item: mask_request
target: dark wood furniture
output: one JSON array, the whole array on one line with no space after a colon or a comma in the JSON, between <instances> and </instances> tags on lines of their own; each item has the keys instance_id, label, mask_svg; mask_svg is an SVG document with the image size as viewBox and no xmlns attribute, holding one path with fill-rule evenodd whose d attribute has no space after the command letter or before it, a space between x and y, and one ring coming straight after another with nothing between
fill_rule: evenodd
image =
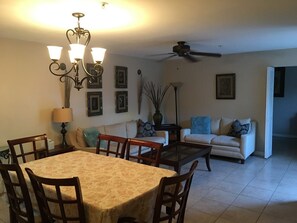
<instances>
[{"instance_id":1,"label":"dark wood furniture","mask_svg":"<svg viewBox=\"0 0 297 223\"><path fill-rule=\"evenodd\" d=\"M86 223L85 213L82 195L79 178L78 177L53 179L54 178L46 178L39 176L35 175L31 169L25 167L25 169L29 176L35 195L39 208L42 222L75 222ZM68 191L72 187L75 192L76 198L74 199L70 199L66 196L62 196L62 191L66 189L66 187ZM55 188L55 193L51 191L51 193L46 193L46 187L50 187ZM59 207L60 211L59 213L53 211L55 207Z\"/></svg>"},{"instance_id":2,"label":"dark wood furniture","mask_svg":"<svg viewBox=\"0 0 297 223\"><path fill-rule=\"evenodd\" d=\"M50 157L51 156L57 155L61 154L74 151L74 147L70 145L65 146L61 145L55 145L54 149L50 149L48 153Z\"/></svg>"},{"instance_id":3,"label":"dark wood furniture","mask_svg":"<svg viewBox=\"0 0 297 223\"><path fill-rule=\"evenodd\" d=\"M10 222L31 223L35 223L32 205L27 186L21 169L18 164L2 164L0 160L0 170L6 190L9 202ZM16 176L12 178L12 175Z\"/></svg>"},{"instance_id":4,"label":"dark wood furniture","mask_svg":"<svg viewBox=\"0 0 297 223\"><path fill-rule=\"evenodd\" d=\"M154 128L156 130L161 130L168 131L169 137L169 144L173 143L177 141L180 141L180 134L181 126L175 125L177 124L163 124L161 125L155 125Z\"/></svg>"},{"instance_id":5,"label":"dark wood furniture","mask_svg":"<svg viewBox=\"0 0 297 223\"><path fill-rule=\"evenodd\" d=\"M100 154L102 153L106 155L106 156L113 155L116 157L124 158L125 154L126 147L127 141L129 139L125 138L111 135L99 134L98 136L98 140L96 148L96 154Z\"/></svg>"},{"instance_id":6,"label":"dark wood furniture","mask_svg":"<svg viewBox=\"0 0 297 223\"><path fill-rule=\"evenodd\" d=\"M164 164L166 165L173 166L175 171L180 172L182 166L200 157L205 157L207 167L210 172L211 170L209 161L210 159L210 155L212 146L203 145L190 143L181 142L177 142L163 147L161 154L160 160L160 164Z\"/></svg>"},{"instance_id":7,"label":"dark wood furniture","mask_svg":"<svg viewBox=\"0 0 297 223\"><path fill-rule=\"evenodd\" d=\"M126 159L129 160L135 160L139 163L142 163L150 165L159 166L160 158L161 151L163 147L163 145L164 144L155 142L142 140L133 139L129 139L128 138Z\"/></svg>"},{"instance_id":8,"label":"dark wood furniture","mask_svg":"<svg viewBox=\"0 0 297 223\"><path fill-rule=\"evenodd\" d=\"M197 160L192 163L190 170L186 173L182 175L171 177L163 177L160 181L154 209L153 223L157 223L165 221L170 222L183 223L184 221L186 206L194 172L198 164ZM138 222L137 220L132 218L126 217L118 219L118 223ZM162 210L166 210L166 213L162 212Z\"/></svg>"},{"instance_id":9,"label":"dark wood furniture","mask_svg":"<svg viewBox=\"0 0 297 223\"><path fill-rule=\"evenodd\" d=\"M9 146L11 152L12 162L19 164L18 159L20 156L24 164L26 162L31 160L35 160L48 156L48 146L47 135L45 134L41 134L43 135L38 135L21 138L11 140L7 140L7 142Z\"/></svg>"}]
</instances>

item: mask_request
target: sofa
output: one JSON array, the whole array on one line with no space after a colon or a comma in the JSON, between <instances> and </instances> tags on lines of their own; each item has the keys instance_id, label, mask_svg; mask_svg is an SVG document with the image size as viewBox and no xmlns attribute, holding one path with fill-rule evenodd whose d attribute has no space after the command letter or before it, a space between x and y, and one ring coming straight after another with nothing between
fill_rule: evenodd
<instances>
[{"instance_id":1,"label":"sofa","mask_svg":"<svg viewBox=\"0 0 297 223\"><path fill-rule=\"evenodd\" d=\"M168 145L168 131L154 131L152 128L148 130L149 122L143 122L140 120L134 120L130 121L113 124L87 128L80 128L80 127L73 131L69 131L66 135L66 139L69 144L75 147L76 150L82 150L95 153L98 133L118 136L126 138L135 138L143 140L152 141L160 143L163 143L163 145ZM144 134L143 127L147 130ZM87 138L88 135L92 137Z\"/></svg>"},{"instance_id":2,"label":"sofa","mask_svg":"<svg viewBox=\"0 0 297 223\"><path fill-rule=\"evenodd\" d=\"M181 141L184 142L194 143L206 145L211 145L212 147L211 155L221 156L234 158L240 160L243 165L245 161L255 150L256 130L256 122L251 120L250 118L246 119L236 119L223 117L221 118L212 118L208 116L200 116L196 117L191 117L191 128L182 128L180 134ZM200 122L196 120L200 118Z\"/></svg>"}]
</instances>

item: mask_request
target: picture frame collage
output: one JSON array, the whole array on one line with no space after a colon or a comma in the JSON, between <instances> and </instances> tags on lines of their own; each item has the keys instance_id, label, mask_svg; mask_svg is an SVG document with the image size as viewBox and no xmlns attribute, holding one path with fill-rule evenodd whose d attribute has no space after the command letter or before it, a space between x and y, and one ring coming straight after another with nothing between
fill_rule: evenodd
<instances>
[{"instance_id":1,"label":"picture frame collage","mask_svg":"<svg viewBox=\"0 0 297 223\"><path fill-rule=\"evenodd\" d=\"M128 88L128 68L123 66L115 66L115 88L123 89ZM115 94L116 112L117 113L129 112L128 111L128 91L126 90L122 90L120 91L116 91Z\"/></svg>"}]
</instances>

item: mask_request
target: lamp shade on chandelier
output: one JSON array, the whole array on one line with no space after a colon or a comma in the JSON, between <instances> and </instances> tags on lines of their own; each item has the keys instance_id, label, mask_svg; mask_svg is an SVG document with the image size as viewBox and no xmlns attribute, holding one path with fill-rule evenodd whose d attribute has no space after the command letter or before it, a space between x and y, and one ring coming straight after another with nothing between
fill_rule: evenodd
<instances>
[{"instance_id":1,"label":"lamp shade on chandelier","mask_svg":"<svg viewBox=\"0 0 297 223\"><path fill-rule=\"evenodd\" d=\"M59 63L60 58L62 50L62 47L56 46L48 46L49 54L52 61L53 62L49 65L49 69L52 74L59 77L61 82L65 82L65 78L69 78L74 81L75 85L73 86L78 90L80 90L84 81L89 79L89 81L93 79L102 75L104 70L102 66L105 54L106 49L102 48L92 48L91 54L93 58L94 64L94 69L95 73L89 73L86 69L84 63L84 55L86 46L88 45L91 39L91 35L89 31L81 27L80 26L80 18L85 16L83 15L85 14L77 12L72 14L78 20L76 28L66 30L66 36L70 46L69 55L70 61L72 65L71 69L68 72L66 69L66 65L63 63ZM79 67L81 66L85 75L81 80L79 74ZM70 75L73 71L75 75Z\"/></svg>"}]
</instances>

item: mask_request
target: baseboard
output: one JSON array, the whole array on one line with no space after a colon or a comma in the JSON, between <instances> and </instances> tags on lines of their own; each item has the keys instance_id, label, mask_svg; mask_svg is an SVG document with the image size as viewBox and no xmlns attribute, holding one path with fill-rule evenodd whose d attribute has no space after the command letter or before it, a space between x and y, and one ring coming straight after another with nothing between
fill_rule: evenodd
<instances>
[{"instance_id":1,"label":"baseboard","mask_svg":"<svg viewBox=\"0 0 297 223\"><path fill-rule=\"evenodd\" d=\"M264 158L264 152L262 151L257 151L257 150L253 152L253 155L263 158Z\"/></svg>"}]
</instances>

